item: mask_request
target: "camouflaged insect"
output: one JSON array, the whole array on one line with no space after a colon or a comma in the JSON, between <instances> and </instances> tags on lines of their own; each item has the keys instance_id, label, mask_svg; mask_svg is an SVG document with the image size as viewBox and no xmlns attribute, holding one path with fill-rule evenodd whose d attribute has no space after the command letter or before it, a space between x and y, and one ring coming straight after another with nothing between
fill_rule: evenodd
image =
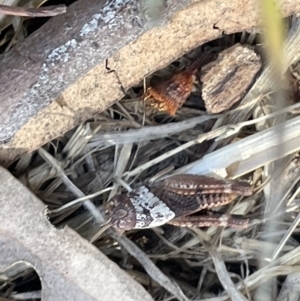
<instances>
[{"instance_id":1,"label":"camouflaged insect","mask_svg":"<svg viewBox=\"0 0 300 301\"><path fill-rule=\"evenodd\" d=\"M210 177L184 174L186 175L176 175L156 183L141 186L127 193L115 196L109 203L107 209L107 214L110 219L110 223L114 228L122 230L153 228L168 223L179 226L197 226L201 227L214 225L219 226L230 226L238 228L246 228L248 224L248 220L232 215L209 212L205 215L199 216L188 216L204 209L209 209L222 206L230 203L239 195L244 196L248 196L252 194L252 188L250 184L245 182L215 179Z\"/></svg>"}]
</instances>

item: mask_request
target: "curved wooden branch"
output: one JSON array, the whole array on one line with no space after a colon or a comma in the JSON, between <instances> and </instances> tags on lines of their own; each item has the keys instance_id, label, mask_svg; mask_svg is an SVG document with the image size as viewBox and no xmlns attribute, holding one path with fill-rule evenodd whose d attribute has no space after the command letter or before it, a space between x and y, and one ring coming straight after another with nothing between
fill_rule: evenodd
<instances>
[{"instance_id":1,"label":"curved wooden branch","mask_svg":"<svg viewBox=\"0 0 300 301\"><path fill-rule=\"evenodd\" d=\"M123 96L118 81L113 73L107 73L104 62L109 59L109 66L117 71L123 86L127 88L137 83L144 77L156 70L164 67L171 62L199 45L227 34L244 31L251 31L259 25L259 15L256 0L225 0L220 3L213 0L202 1L192 0L169 0L156 20L152 20L147 14L148 10L136 4L148 1L125 0L121 1L111 0L106 1L92 0L86 6L86 1L80 0L69 7L67 13L53 18L37 31L26 39L18 48L0 57L0 139L2 143L0 151L0 162L6 166L23 153L33 150L72 128L82 121L105 109ZM300 3L290 0L282 0L281 5L282 13L285 17L300 11Z\"/></svg>"}]
</instances>

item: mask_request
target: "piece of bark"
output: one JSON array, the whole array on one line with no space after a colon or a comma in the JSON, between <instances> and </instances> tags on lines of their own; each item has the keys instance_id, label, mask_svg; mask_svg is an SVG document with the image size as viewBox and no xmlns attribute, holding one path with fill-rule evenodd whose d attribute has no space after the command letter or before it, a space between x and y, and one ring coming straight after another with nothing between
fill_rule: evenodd
<instances>
[{"instance_id":1,"label":"piece of bark","mask_svg":"<svg viewBox=\"0 0 300 301\"><path fill-rule=\"evenodd\" d=\"M41 102L49 102L49 97L61 93L57 99L46 108L42 110L15 134L9 142L0 146L0 163L7 166L23 154L33 150L64 133L84 120L105 109L123 96L118 83L114 74L105 72L105 59L109 58L109 66L117 71L123 85L126 89L136 84L144 77L159 69L163 68L176 59L198 46L206 42L220 37L224 34L229 34L242 31L252 31L259 23L259 14L256 0L225 0L221 2L191 0L189 6L187 1L174 1L170 0L166 2L173 4L173 10L179 9L178 13L161 14L166 25L141 31L135 27L129 30L128 36L121 29L121 34L101 35L101 30L92 33L100 48L96 50L91 47L79 52L70 52L72 61L78 68L69 68L70 62L66 65L62 59L55 67L55 73L53 78L56 82L52 89L47 86L43 89L45 96L37 99ZM50 31L51 25L48 30L52 37L51 44L55 43L54 48L60 48L77 34L69 35L70 31L74 32L74 28L52 28L56 35ZM285 0L280 3L283 16L288 16L295 13L300 12L300 3L292 0ZM30 81L30 76L35 73L32 69L20 68L17 63L15 72L18 76L11 80L11 85L18 86L15 82ZM21 118L23 108L37 111L38 104L34 98L28 103L24 102L15 114L15 118ZM36 34L35 40L42 47L48 39L43 26ZM93 0L89 5L93 4L95 15L100 11L100 1ZM66 84L65 79L73 79L77 78L76 82L65 90ZM82 67L87 62L92 69L83 75ZM77 14L73 11L74 19L79 18L80 24L85 15ZM68 14L54 18L63 18L68 16L74 7L70 5ZM91 9L86 7L86 1L82 1L82 12L87 8L90 13ZM8 92L9 101L15 101L13 95ZM91 38L89 44L85 39L83 44L89 46L93 43ZM72 23L65 22L64 26L77 23L75 19ZM80 5L78 1L72 5ZM7 128L11 133L15 130ZM118 18L124 18L121 13ZM30 58L30 51L26 56ZM1 87L1 73L0 75L0 89ZM2 94L0 99L5 99ZM136 34L131 32L137 30ZM139 18L134 18L135 22ZM99 55L96 60L95 55Z\"/></svg>"},{"instance_id":2,"label":"piece of bark","mask_svg":"<svg viewBox=\"0 0 300 301\"><path fill-rule=\"evenodd\" d=\"M256 54L253 49L237 44L232 47L220 53L218 59L203 67L201 74L201 81L203 82L202 91L202 97L205 103L208 114L219 113L231 108L231 107L242 99L254 81L262 65L259 55Z\"/></svg>"},{"instance_id":3,"label":"piece of bark","mask_svg":"<svg viewBox=\"0 0 300 301\"><path fill-rule=\"evenodd\" d=\"M79 300L96 301L113 300L134 301L142 300L153 301L152 297L146 292L144 288L130 277L96 248L68 227L58 230L49 223L44 215L45 207L41 201L7 171L0 167L0 222L0 273L16 262L25 261L32 265L38 274L42 284L42 300L52 301Z\"/></svg>"}]
</instances>

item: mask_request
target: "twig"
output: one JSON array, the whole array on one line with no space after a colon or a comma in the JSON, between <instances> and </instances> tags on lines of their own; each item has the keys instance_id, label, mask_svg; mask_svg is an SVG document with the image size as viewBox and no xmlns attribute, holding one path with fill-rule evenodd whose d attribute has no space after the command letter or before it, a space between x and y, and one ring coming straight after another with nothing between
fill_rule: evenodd
<instances>
[{"instance_id":1,"label":"twig","mask_svg":"<svg viewBox=\"0 0 300 301\"><path fill-rule=\"evenodd\" d=\"M35 8L27 8L12 6L4 5L0 5L0 14L15 16L26 17L48 17L55 16L66 13L66 6L64 5L59 5Z\"/></svg>"}]
</instances>

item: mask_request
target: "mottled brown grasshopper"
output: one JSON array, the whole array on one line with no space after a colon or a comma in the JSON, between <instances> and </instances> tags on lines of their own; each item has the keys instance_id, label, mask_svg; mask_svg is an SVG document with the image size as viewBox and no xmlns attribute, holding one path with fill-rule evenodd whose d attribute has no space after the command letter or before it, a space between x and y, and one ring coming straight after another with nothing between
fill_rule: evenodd
<instances>
[{"instance_id":1,"label":"mottled brown grasshopper","mask_svg":"<svg viewBox=\"0 0 300 301\"><path fill-rule=\"evenodd\" d=\"M115 196L108 204L106 212L108 216L110 225L115 228L122 230L141 229L157 227L167 223L175 225L188 227L193 226L203 227L216 226L227 226L237 228L246 228L250 220L228 214L223 214L211 211L199 216L189 216L192 214L204 209L209 209L228 204L234 200L238 195L243 196L248 196L252 194L252 188L250 184L246 182L217 179L210 177L185 174L172 176L162 181L140 186L130 192Z\"/></svg>"}]
</instances>

